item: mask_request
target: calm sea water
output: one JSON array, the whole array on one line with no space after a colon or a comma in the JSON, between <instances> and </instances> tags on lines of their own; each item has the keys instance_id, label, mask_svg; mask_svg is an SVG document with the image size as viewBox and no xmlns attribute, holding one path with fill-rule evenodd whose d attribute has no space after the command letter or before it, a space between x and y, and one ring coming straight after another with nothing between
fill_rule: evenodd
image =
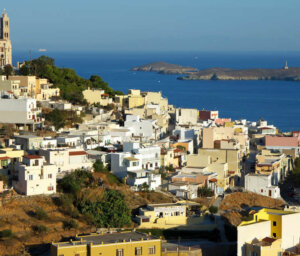
<instances>
[{"instance_id":1,"label":"calm sea water","mask_svg":"<svg viewBox=\"0 0 300 256\"><path fill-rule=\"evenodd\" d=\"M178 107L218 110L221 117L230 117L234 119L244 118L255 121L262 117L283 131L300 130L300 82L274 81L185 81L177 80L175 75L160 75L155 73L133 72L129 70L133 67L156 61L164 61L176 64L192 66L200 69L214 67L245 68L259 67L264 68L278 68L283 66L285 56L288 61L289 66L300 66L300 53L289 53L284 56L280 54L264 53L154 53L67 53L50 52L44 53L32 52L32 58L44 54L54 58L57 65L63 67L69 67L75 69L79 75L88 78L93 74L99 75L115 89L125 92L129 89L140 89L144 91L162 91L163 95L168 98L170 103ZM14 52L14 62L28 60L28 52Z\"/></svg>"}]
</instances>

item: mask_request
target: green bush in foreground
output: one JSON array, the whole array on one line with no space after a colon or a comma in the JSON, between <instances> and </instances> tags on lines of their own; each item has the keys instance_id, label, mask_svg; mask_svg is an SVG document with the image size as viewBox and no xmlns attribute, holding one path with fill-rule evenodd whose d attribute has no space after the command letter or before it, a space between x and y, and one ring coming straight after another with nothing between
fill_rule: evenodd
<instances>
[{"instance_id":1,"label":"green bush in foreground","mask_svg":"<svg viewBox=\"0 0 300 256\"><path fill-rule=\"evenodd\" d=\"M48 228L44 225L34 225L33 224L32 229L35 234L44 234L48 232Z\"/></svg>"},{"instance_id":2,"label":"green bush in foreground","mask_svg":"<svg viewBox=\"0 0 300 256\"><path fill-rule=\"evenodd\" d=\"M74 220L70 219L72 220L65 220L63 223L63 227L65 230L76 229L78 228L78 223Z\"/></svg>"},{"instance_id":3,"label":"green bush in foreground","mask_svg":"<svg viewBox=\"0 0 300 256\"><path fill-rule=\"evenodd\" d=\"M210 206L209 208L209 212L212 214L216 214L218 211L218 207L214 206Z\"/></svg>"},{"instance_id":4,"label":"green bush in foreground","mask_svg":"<svg viewBox=\"0 0 300 256\"><path fill-rule=\"evenodd\" d=\"M48 219L48 216L47 212L43 209L39 207L37 207L34 212L33 214L35 218L39 219L40 220L44 220Z\"/></svg>"},{"instance_id":5,"label":"green bush in foreground","mask_svg":"<svg viewBox=\"0 0 300 256\"><path fill-rule=\"evenodd\" d=\"M0 238L8 238L13 236L13 232L9 229L3 229L5 230L0 231Z\"/></svg>"}]
</instances>

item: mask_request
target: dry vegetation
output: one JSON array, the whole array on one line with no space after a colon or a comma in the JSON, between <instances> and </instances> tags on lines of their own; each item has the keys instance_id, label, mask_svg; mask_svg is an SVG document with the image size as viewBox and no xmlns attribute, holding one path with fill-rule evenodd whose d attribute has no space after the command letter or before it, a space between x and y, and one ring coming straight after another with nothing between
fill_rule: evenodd
<instances>
[{"instance_id":1,"label":"dry vegetation","mask_svg":"<svg viewBox=\"0 0 300 256\"><path fill-rule=\"evenodd\" d=\"M10 199L2 200L3 206L0 205L0 230L10 229L13 233L13 236L9 238L0 239L0 256L5 255L25 255L19 253L24 253L25 246L39 244L45 244L60 240L67 237L72 237L79 233L87 233L95 231L95 227L87 224L85 219L81 216L75 219L74 219L78 226L77 228L65 229L64 226L64 222L73 220L72 219L69 215L64 214L61 208L55 204L55 199L47 196L34 196L30 197L20 196L14 196ZM110 185L105 174L99 173L94 173L95 178L101 178L104 182L105 186L121 191L125 196L125 200L131 210L143 205L150 203L158 203L171 202L172 200L161 193L151 192L139 192L135 193L130 190L126 185L122 184L118 186L115 184ZM90 190L90 197L103 195L104 188L97 187ZM33 214L37 208L42 209L48 217L39 219ZM45 226L47 230L40 233L34 231L34 226Z\"/></svg>"},{"instance_id":2,"label":"dry vegetation","mask_svg":"<svg viewBox=\"0 0 300 256\"><path fill-rule=\"evenodd\" d=\"M270 208L281 209L284 204L283 200L274 199L264 196L249 192L236 192L225 197L220 206L220 210L225 212L222 214L232 225L236 226L240 224L242 220L243 216L247 216L247 209L250 207L261 207Z\"/></svg>"}]
</instances>

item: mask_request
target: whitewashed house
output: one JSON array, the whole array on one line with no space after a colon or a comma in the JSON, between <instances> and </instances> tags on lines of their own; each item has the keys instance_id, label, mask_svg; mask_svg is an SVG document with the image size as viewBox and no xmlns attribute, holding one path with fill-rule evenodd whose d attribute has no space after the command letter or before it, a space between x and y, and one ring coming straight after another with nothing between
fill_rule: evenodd
<instances>
[{"instance_id":1,"label":"whitewashed house","mask_svg":"<svg viewBox=\"0 0 300 256\"><path fill-rule=\"evenodd\" d=\"M256 193L261 195L266 196L273 198L280 198L280 188L277 186L273 186L272 183L272 175L264 174L258 174L250 173L252 174L247 174L245 177L245 189L248 191Z\"/></svg>"},{"instance_id":2,"label":"whitewashed house","mask_svg":"<svg viewBox=\"0 0 300 256\"><path fill-rule=\"evenodd\" d=\"M127 115L126 118L124 125L125 128L130 128L132 131L132 135L135 136L139 137L140 136L145 139L155 138L159 138L160 132L159 133L159 128L156 124L156 120L146 120L140 119L140 117L136 115Z\"/></svg>"},{"instance_id":3,"label":"whitewashed house","mask_svg":"<svg viewBox=\"0 0 300 256\"><path fill-rule=\"evenodd\" d=\"M138 170L134 171L128 171L127 173L126 184L134 187L135 189L136 190L140 190L139 189L143 184L147 184L149 186L149 190L154 190L160 186L161 184L161 176L160 174L156 174L148 170Z\"/></svg>"},{"instance_id":4,"label":"whitewashed house","mask_svg":"<svg viewBox=\"0 0 300 256\"><path fill-rule=\"evenodd\" d=\"M31 130L35 130L35 128L41 126L44 120L41 116L41 108L38 108L36 104L36 100L31 98L24 98L16 99L12 97L10 98L0 98L0 123L11 124L15 124L17 128L25 130L29 129Z\"/></svg>"},{"instance_id":5,"label":"whitewashed house","mask_svg":"<svg viewBox=\"0 0 300 256\"><path fill-rule=\"evenodd\" d=\"M56 177L58 170L57 166L50 164L46 163L43 157L36 155L28 155L23 157L23 161L16 163L15 168L13 182L13 186L16 191L21 194L28 195L51 194L56 193Z\"/></svg>"},{"instance_id":6,"label":"whitewashed house","mask_svg":"<svg viewBox=\"0 0 300 256\"><path fill-rule=\"evenodd\" d=\"M88 157L87 153L83 150L78 150L67 148L62 148L60 149L43 149L39 150L39 155L44 156L46 160L48 163L56 165L58 168L58 172L69 172L73 171L77 169L82 169L90 170L92 167L93 163L88 158Z\"/></svg>"}]
</instances>

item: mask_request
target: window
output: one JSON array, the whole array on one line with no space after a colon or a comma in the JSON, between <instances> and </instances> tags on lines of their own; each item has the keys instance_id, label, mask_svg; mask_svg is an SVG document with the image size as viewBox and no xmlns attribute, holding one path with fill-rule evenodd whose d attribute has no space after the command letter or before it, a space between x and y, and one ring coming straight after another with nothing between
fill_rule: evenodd
<instances>
[{"instance_id":1,"label":"window","mask_svg":"<svg viewBox=\"0 0 300 256\"><path fill-rule=\"evenodd\" d=\"M154 254L155 254L155 246L151 246L150 248L149 246L148 254L151 254L149 255Z\"/></svg>"},{"instance_id":2,"label":"window","mask_svg":"<svg viewBox=\"0 0 300 256\"><path fill-rule=\"evenodd\" d=\"M276 233L273 233L273 237L277 238L276 237Z\"/></svg>"},{"instance_id":3,"label":"window","mask_svg":"<svg viewBox=\"0 0 300 256\"><path fill-rule=\"evenodd\" d=\"M135 250L135 255L142 255L142 247L136 247Z\"/></svg>"},{"instance_id":4,"label":"window","mask_svg":"<svg viewBox=\"0 0 300 256\"><path fill-rule=\"evenodd\" d=\"M81 255L76 253L75 256L79 256Z\"/></svg>"},{"instance_id":5,"label":"window","mask_svg":"<svg viewBox=\"0 0 300 256\"><path fill-rule=\"evenodd\" d=\"M33 180L33 175L29 175L29 180Z\"/></svg>"},{"instance_id":6,"label":"window","mask_svg":"<svg viewBox=\"0 0 300 256\"><path fill-rule=\"evenodd\" d=\"M273 226L276 226L277 225L276 221L273 221Z\"/></svg>"},{"instance_id":7,"label":"window","mask_svg":"<svg viewBox=\"0 0 300 256\"><path fill-rule=\"evenodd\" d=\"M158 167L158 163L155 163L155 167Z\"/></svg>"},{"instance_id":8,"label":"window","mask_svg":"<svg viewBox=\"0 0 300 256\"><path fill-rule=\"evenodd\" d=\"M124 249L117 249L116 252L116 256L124 256Z\"/></svg>"},{"instance_id":9,"label":"window","mask_svg":"<svg viewBox=\"0 0 300 256\"><path fill-rule=\"evenodd\" d=\"M52 174L48 174L48 179L52 179Z\"/></svg>"},{"instance_id":10,"label":"window","mask_svg":"<svg viewBox=\"0 0 300 256\"><path fill-rule=\"evenodd\" d=\"M261 189L261 193L263 193L263 189Z\"/></svg>"},{"instance_id":11,"label":"window","mask_svg":"<svg viewBox=\"0 0 300 256\"><path fill-rule=\"evenodd\" d=\"M53 186L48 186L48 191L53 191L54 190Z\"/></svg>"}]
</instances>

